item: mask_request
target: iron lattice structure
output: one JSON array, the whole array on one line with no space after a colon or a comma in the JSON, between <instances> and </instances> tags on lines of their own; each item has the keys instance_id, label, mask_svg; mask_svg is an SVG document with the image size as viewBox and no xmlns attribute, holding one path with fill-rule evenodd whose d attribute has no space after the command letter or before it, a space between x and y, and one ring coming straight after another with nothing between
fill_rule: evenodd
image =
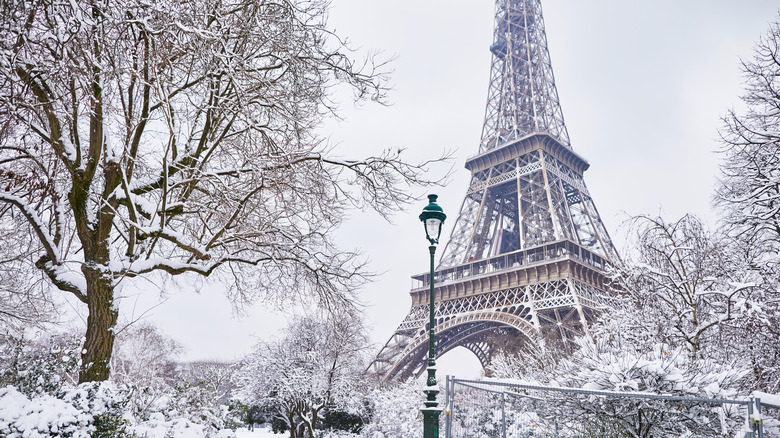
<instances>
[{"instance_id":1,"label":"iron lattice structure","mask_svg":"<svg viewBox=\"0 0 780 438\"><path fill-rule=\"evenodd\" d=\"M456 223L434 276L437 357L460 345L475 353L484 367L498 350L516 350L525 342L559 341L565 342L588 331L588 325L609 302L607 272L619 259L582 178L589 164L571 149L554 81L542 17L541 0L497 0L488 102L478 155L467 160L465 166L473 174ZM425 367L428 327L430 274L413 275L412 309L370 366L370 370L387 379L419 375Z\"/></svg>"}]
</instances>

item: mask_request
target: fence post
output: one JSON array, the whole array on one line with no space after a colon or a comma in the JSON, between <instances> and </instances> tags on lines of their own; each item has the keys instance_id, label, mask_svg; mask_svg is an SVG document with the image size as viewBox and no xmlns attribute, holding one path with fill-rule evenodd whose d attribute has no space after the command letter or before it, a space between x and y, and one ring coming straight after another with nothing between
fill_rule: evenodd
<instances>
[{"instance_id":1,"label":"fence post","mask_svg":"<svg viewBox=\"0 0 780 438\"><path fill-rule=\"evenodd\" d=\"M753 415L753 410L754 402L753 397L750 397L748 401L747 408L747 416L746 425L748 430L749 430L748 434L745 434L745 438L756 438L756 430Z\"/></svg>"},{"instance_id":2,"label":"fence post","mask_svg":"<svg viewBox=\"0 0 780 438\"><path fill-rule=\"evenodd\" d=\"M445 403L444 407L445 417L445 438L451 438L452 436L451 427L452 429L452 419L454 407L454 378L447 374L446 378L445 389Z\"/></svg>"},{"instance_id":3,"label":"fence post","mask_svg":"<svg viewBox=\"0 0 780 438\"><path fill-rule=\"evenodd\" d=\"M501 391L501 401L502 405L501 408L501 412L502 418L501 416L502 426L502 434L503 438L506 438L507 436L505 413L505 392Z\"/></svg>"},{"instance_id":4,"label":"fence post","mask_svg":"<svg viewBox=\"0 0 780 438\"><path fill-rule=\"evenodd\" d=\"M756 410L756 420L757 426L758 438L763 438L763 419L761 413L761 402L759 397L754 398Z\"/></svg>"}]
</instances>

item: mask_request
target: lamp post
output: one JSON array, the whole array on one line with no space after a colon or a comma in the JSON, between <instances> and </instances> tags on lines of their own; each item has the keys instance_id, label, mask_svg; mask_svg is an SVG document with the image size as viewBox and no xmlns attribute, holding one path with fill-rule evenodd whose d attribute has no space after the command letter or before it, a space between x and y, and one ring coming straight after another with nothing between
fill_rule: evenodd
<instances>
[{"instance_id":1,"label":"lamp post","mask_svg":"<svg viewBox=\"0 0 780 438\"><path fill-rule=\"evenodd\" d=\"M429 249L430 255L430 291L429 308L430 312L429 325L429 348L426 389L423 391L427 396L422 409L424 425L424 438L439 438L439 417L441 410L436 399L438 392L438 385L436 379L434 331L435 323L434 296L434 256L441 232L441 228L446 216L441 207L436 203L437 195L428 195L429 203L418 217L425 225L426 238L430 243Z\"/></svg>"}]
</instances>

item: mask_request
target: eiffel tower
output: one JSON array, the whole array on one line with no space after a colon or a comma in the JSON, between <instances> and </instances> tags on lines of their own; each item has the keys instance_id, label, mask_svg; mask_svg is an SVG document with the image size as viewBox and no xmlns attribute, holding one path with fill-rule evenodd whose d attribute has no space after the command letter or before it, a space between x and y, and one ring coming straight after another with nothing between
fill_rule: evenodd
<instances>
[{"instance_id":1,"label":"eiffel tower","mask_svg":"<svg viewBox=\"0 0 780 438\"><path fill-rule=\"evenodd\" d=\"M590 165L571 148L558 97L548 51L540 0L497 0L487 107L478 154L467 160L465 166L472 174L471 181L451 235L434 275L436 348L437 357L460 345L474 353L484 367L498 350L515 350L525 343L567 342L587 332L588 326L609 303L606 272L620 260L583 181L583 173ZM430 274L413 275L412 309L368 369L386 380L420 375L425 368L427 352Z\"/></svg>"}]
</instances>

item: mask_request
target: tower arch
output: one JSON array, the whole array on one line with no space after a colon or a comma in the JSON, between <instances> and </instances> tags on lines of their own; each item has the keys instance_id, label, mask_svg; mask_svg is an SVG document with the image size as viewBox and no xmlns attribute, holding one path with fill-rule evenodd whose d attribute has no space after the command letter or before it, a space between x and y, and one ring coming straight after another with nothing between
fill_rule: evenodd
<instances>
[{"instance_id":1,"label":"tower arch","mask_svg":"<svg viewBox=\"0 0 780 438\"><path fill-rule=\"evenodd\" d=\"M483 311L454 317L441 324L436 326L437 333L435 343L437 359L457 347L464 347L475 355L484 369L489 363L491 358L499 351L513 352L527 342L538 342L538 335L531 322L515 315L491 311ZM426 368L428 349L428 332L424 331L408 339L406 347L399 354L399 358L384 373L385 379L399 379L404 380L410 377L418 377ZM504 346L498 345L497 339L503 339Z\"/></svg>"}]
</instances>

